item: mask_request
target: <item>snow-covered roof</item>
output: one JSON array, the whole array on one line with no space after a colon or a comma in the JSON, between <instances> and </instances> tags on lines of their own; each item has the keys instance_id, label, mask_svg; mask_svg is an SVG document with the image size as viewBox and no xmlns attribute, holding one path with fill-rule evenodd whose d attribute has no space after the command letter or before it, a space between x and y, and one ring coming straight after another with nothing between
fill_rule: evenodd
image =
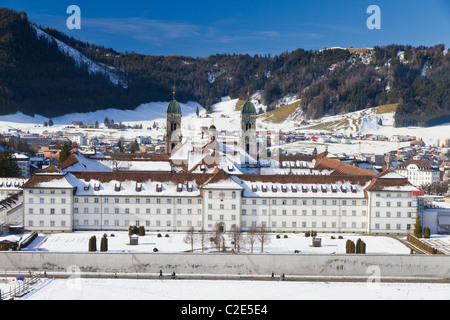
<instances>
[{"instance_id":1,"label":"snow-covered roof","mask_svg":"<svg viewBox=\"0 0 450 320\"><path fill-rule=\"evenodd\" d=\"M44 188L65 189L72 189L73 187L66 178L66 173L64 173L60 170L52 166L38 172L33 175L22 187L23 189L32 188Z\"/></svg>"},{"instance_id":2,"label":"snow-covered roof","mask_svg":"<svg viewBox=\"0 0 450 320\"><path fill-rule=\"evenodd\" d=\"M18 190L30 179L28 178L0 178L0 190L6 189L9 190L13 189Z\"/></svg>"},{"instance_id":3,"label":"snow-covered roof","mask_svg":"<svg viewBox=\"0 0 450 320\"><path fill-rule=\"evenodd\" d=\"M372 180L368 178L325 176L296 176L270 175L266 176L258 175L243 175L241 176L232 176L233 180L244 188L244 197L271 197L287 198L291 197L300 198L309 198L313 197L322 198L366 198L365 190Z\"/></svg>"},{"instance_id":4,"label":"snow-covered roof","mask_svg":"<svg viewBox=\"0 0 450 320\"><path fill-rule=\"evenodd\" d=\"M112 172L112 169L104 164L96 160L86 157L81 154L76 152L71 154L66 161L63 162L59 167L59 169L65 172Z\"/></svg>"}]
</instances>

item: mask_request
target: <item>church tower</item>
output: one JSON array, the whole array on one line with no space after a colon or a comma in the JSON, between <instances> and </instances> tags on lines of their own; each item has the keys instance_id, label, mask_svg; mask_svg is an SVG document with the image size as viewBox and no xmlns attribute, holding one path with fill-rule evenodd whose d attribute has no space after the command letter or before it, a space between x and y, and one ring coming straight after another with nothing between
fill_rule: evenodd
<instances>
[{"instance_id":1,"label":"church tower","mask_svg":"<svg viewBox=\"0 0 450 320\"><path fill-rule=\"evenodd\" d=\"M257 115L255 106L249 100L242 106L241 119L241 144L243 149L251 156L256 160L257 158L257 152L256 129L256 121Z\"/></svg>"},{"instance_id":2,"label":"church tower","mask_svg":"<svg viewBox=\"0 0 450 320\"><path fill-rule=\"evenodd\" d=\"M182 141L181 124L182 113L181 112L181 108L179 104L175 99L175 90L173 96L173 100L169 103L166 114L166 125L165 148L165 152L168 154L172 153L176 146Z\"/></svg>"}]
</instances>

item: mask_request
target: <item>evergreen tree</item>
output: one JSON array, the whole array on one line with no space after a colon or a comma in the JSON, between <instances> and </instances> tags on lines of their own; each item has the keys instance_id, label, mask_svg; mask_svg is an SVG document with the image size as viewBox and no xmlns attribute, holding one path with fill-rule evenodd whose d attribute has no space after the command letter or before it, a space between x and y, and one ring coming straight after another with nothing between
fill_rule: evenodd
<instances>
[{"instance_id":1,"label":"evergreen tree","mask_svg":"<svg viewBox=\"0 0 450 320\"><path fill-rule=\"evenodd\" d=\"M21 177L22 173L18 165L13 156L13 152L11 151L3 151L1 152L0 153L0 177Z\"/></svg>"},{"instance_id":2,"label":"evergreen tree","mask_svg":"<svg viewBox=\"0 0 450 320\"><path fill-rule=\"evenodd\" d=\"M110 127L110 122L108 118L109 117L105 117L104 122L105 127L108 128Z\"/></svg>"},{"instance_id":3,"label":"evergreen tree","mask_svg":"<svg viewBox=\"0 0 450 320\"><path fill-rule=\"evenodd\" d=\"M419 213L416 218L415 228L413 233L416 238L422 238L423 234L423 229L421 221L421 217Z\"/></svg>"},{"instance_id":4,"label":"evergreen tree","mask_svg":"<svg viewBox=\"0 0 450 320\"><path fill-rule=\"evenodd\" d=\"M67 158L71 155L68 144L66 143L65 142L60 152L59 159L58 161L60 165L61 164L65 161L67 160Z\"/></svg>"},{"instance_id":5,"label":"evergreen tree","mask_svg":"<svg viewBox=\"0 0 450 320\"><path fill-rule=\"evenodd\" d=\"M431 232L429 227L425 227L424 230L424 238L430 238L431 236Z\"/></svg>"}]
</instances>

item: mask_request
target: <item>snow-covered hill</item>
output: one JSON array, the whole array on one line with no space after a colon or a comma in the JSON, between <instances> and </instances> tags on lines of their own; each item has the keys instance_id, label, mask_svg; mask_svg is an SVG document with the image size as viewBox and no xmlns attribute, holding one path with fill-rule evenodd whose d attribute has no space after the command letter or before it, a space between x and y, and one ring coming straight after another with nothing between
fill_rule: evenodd
<instances>
[{"instance_id":1,"label":"snow-covered hill","mask_svg":"<svg viewBox=\"0 0 450 320\"><path fill-rule=\"evenodd\" d=\"M127 88L128 86L127 82L122 79L117 72L115 72L114 68L107 66L103 64L94 62L81 53L75 49L67 45L63 42L46 33L34 25L32 25L35 30L37 34L40 38L44 37L50 41L54 40L57 44L60 51L64 52L68 56L72 57L78 66L87 65L90 73L93 74L101 73L108 77L111 82L117 85L121 85L123 88Z\"/></svg>"}]
</instances>

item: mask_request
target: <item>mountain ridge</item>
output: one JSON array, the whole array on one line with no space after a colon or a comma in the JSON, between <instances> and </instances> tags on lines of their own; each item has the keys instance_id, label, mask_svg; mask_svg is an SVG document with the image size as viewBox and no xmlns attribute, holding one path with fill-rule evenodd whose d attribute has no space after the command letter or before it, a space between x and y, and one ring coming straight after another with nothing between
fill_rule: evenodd
<instances>
[{"instance_id":1,"label":"mountain ridge","mask_svg":"<svg viewBox=\"0 0 450 320\"><path fill-rule=\"evenodd\" d=\"M8 114L20 111L27 115L39 114L49 117L59 116L64 113L87 112L111 108L133 109L145 103L168 100L176 86L176 99L181 102L196 101L208 110L224 96L243 99L256 92L260 93L259 104L266 106L262 112L270 111L282 105L281 99L293 94L300 102L302 118L316 119L324 116L350 112L386 104L399 103L395 121L398 127L410 125L429 126L450 121L450 56L443 45L413 48L407 45L392 45L365 49L337 48L309 51L300 49L273 57L229 54L220 54L202 58L175 56L152 56L126 52L122 53L97 45L76 40L55 29L32 26L24 13L6 9L0 9L2 35L0 45L0 114ZM79 52L94 63L113 71L118 80L114 84L106 73L91 73L85 62L80 64L60 49L59 42ZM49 36L45 41L36 35L39 31L32 32L34 27ZM6 76L13 73L13 82ZM36 56L29 55L32 47Z\"/></svg>"}]
</instances>

